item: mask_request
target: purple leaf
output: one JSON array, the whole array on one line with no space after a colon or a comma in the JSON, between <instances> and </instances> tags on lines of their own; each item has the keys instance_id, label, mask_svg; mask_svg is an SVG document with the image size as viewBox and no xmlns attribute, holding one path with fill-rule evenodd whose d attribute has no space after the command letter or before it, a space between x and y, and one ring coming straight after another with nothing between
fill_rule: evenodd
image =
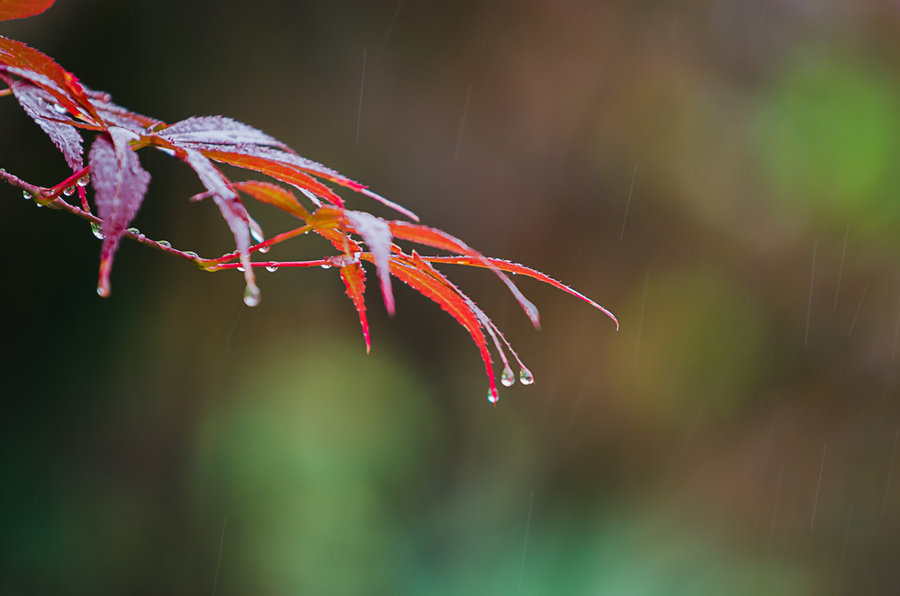
<instances>
[{"instance_id":1,"label":"purple leaf","mask_svg":"<svg viewBox=\"0 0 900 596\"><path fill-rule=\"evenodd\" d=\"M56 147L60 150L69 166L74 172L83 168L83 139L76 128L60 120L69 120L66 110L60 107L49 93L29 82L0 75L10 88L18 101L25 111L51 139Z\"/></svg>"},{"instance_id":2,"label":"purple leaf","mask_svg":"<svg viewBox=\"0 0 900 596\"><path fill-rule=\"evenodd\" d=\"M390 279L390 259L392 240L390 227L386 221L366 212L352 211L346 211L346 215L350 223L372 252L378 275L386 309L392 316L395 310L395 306Z\"/></svg>"},{"instance_id":3,"label":"purple leaf","mask_svg":"<svg viewBox=\"0 0 900 596\"><path fill-rule=\"evenodd\" d=\"M192 117L174 124L159 132L159 136L177 145L184 146L188 144L226 145L238 147L245 145L270 146L286 148L284 144L272 137L250 126L223 116L206 116L204 117Z\"/></svg>"},{"instance_id":4,"label":"purple leaf","mask_svg":"<svg viewBox=\"0 0 900 596\"><path fill-rule=\"evenodd\" d=\"M129 143L137 137L132 132L116 127L110 127L107 134L99 134L90 148L89 159L91 170L91 179L95 192L95 201L98 213L103 222L104 237L102 246L98 293L105 298L110 292L109 276L114 256L120 239L138 211L148 187L150 176L141 166L136 152L132 150Z\"/></svg>"},{"instance_id":5,"label":"purple leaf","mask_svg":"<svg viewBox=\"0 0 900 596\"><path fill-rule=\"evenodd\" d=\"M198 176L201 182L208 190L233 234L243 267L246 286L245 301L249 306L255 306L259 301L259 290L255 282L255 278L249 255L249 248L251 244L250 223L250 217L245 207L220 171L213 165L211 161L199 152L192 149L185 149L186 155L186 161Z\"/></svg>"}]
</instances>

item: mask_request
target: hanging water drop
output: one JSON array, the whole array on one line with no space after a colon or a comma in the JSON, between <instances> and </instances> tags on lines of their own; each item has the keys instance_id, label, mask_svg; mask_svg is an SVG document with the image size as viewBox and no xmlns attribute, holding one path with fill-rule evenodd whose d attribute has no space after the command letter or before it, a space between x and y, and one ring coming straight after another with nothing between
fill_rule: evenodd
<instances>
[{"instance_id":1,"label":"hanging water drop","mask_svg":"<svg viewBox=\"0 0 900 596\"><path fill-rule=\"evenodd\" d=\"M268 253L270 249L270 246L268 245L264 245L266 246L262 246L259 248L259 252L263 254Z\"/></svg>"},{"instance_id":2,"label":"hanging water drop","mask_svg":"<svg viewBox=\"0 0 900 596\"><path fill-rule=\"evenodd\" d=\"M87 187L90 182L90 178L89 174L85 174L85 175L77 180L76 184L80 187Z\"/></svg>"},{"instance_id":3,"label":"hanging water drop","mask_svg":"<svg viewBox=\"0 0 900 596\"><path fill-rule=\"evenodd\" d=\"M167 249L171 248L171 243L165 240L161 240L156 243L161 247Z\"/></svg>"},{"instance_id":4,"label":"hanging water drop","mask_svg":"<svg viewBox=\"0 0 900 596\"><path fill-rule=\"evenodd\" d=\"M322 265L321 263L321 268L326 270L331 268L333 266L329 263L323 263Z\"/></svg>"},{"instance_id":5,"label":"hanging water drop","mask_svg":"<svg viewBox=\"0 0 900 596\"><path fill-rule=\"evenodd\" d=\"M256 243L261 243L265 241L265 238L262 230L258 223L254 220L250 218L249 223L250 232L251 236Z\"/></svg>"},{"instance_id":6,"label":"hanging water drop","mask_svg":"<svg viewBox=\"0 0 900 596\"><path fill-rule=\"evenodd\" d=\"M235 269L240 272L244 272L245 270L244 266L240 265Z\"/></svg>"},{"instance_id":7,"label":"hanging water drop","mask_svg":"<svg viewBox=\"0 0 900 596\"><path fill-rule=\"evenodd\" d=\"M75 192L75 187L73 186L69 186L63 190L63 195L67 196L68 197L72 196Z\"/></svg>"},{"instance_id":8,"label":"hanging water drop","mask_svg":"<svg viewBox=\"0 0 900 596\"><path fill-rule=\"evenodd\" d=\"M495 388L489 388L487 395L487 400L492 404L496 404L499 400L499 396Z\"/></svg>"},{"instance_id":9,"label":"hanging water drop","mask_svg":"<svg viewBox=\"0 0 900 596\"><path fill-rule=\"evenodd\" d=\"M277 271L278 269L278 265L268 265L267 267L266 265L266 270L271 273L273 273Z\"/></svg>"},{"instance_id":10,"label":"hanging water drop","mask_svg":"<svg viewBox=\"0 0 900 596\"><path fill-rule=\"evenodd\" d=\"M519 380L522 385L530 385L534 383L534 379L533 375L529 369L522 367L519 374Z\"/></svg>"},{"instance_id":11,"label":"hanging water drop","mask_svg":"<svg viewBox=\"0 0 900 596\"><path fill-rule=\"evenodd\" d=\"M90 227L91 225L91 230L93 234L96 238L101 240L104 239L104 233L101 225L95 222L91 222Z\"/></svg>"},{"instance_id":12,"label":"hanging water drop","mask_svg":"<svg viewBox=\"0 0 900 596\"><path fill-rule=\"evenodd\" d=\"M33 195L29 192L27 190L23 190L22 193L25 200L31 200L33 197Z\"/></svg>"},{"instance_id":13,"label":"hanging water drop","mask_svg":"<svg viewBox=\"0 0 900 596\"><path fill-rule=\"evenodd\" d=\"M258 287L249 285L245 287L243 299L245 304L249 307L253 307L257 306L260 302L261 298L261 293Z\"/></svg>"},{"instance_id":14,"label":"hanging water drop","mask_svg":"<svg viewBox=\"0 0 900 596\"><path fill-rule=\"evenodd\" d=\"M501 384L507 387L514 385L515 381L515 374L513 370L508 366L506 366L503 371L501 377Z\"/></svg>"}]
</instances>

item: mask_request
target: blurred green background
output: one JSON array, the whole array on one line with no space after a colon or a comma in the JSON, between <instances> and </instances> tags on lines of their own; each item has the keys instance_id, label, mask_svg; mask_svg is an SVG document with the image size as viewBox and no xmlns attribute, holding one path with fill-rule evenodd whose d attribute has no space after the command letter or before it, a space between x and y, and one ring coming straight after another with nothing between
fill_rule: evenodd
<instances>
[{"instance_id":1,"label":"blurred green background","mask_svg":"<svg viewBox=\"0 0 900 596\"><path fill-rule=\"evenodd\" d=\"M503 390L497 408L487 404L482 364L466 333L432 303L397 283L398 313L390 320L370 290L373 353L366 356L355 313L334 270L261 272L262 305L244 308L238 273L208 274L129 242L119 250L109 301L95 296L98 243L85 223L22 200L19 191L0 186L5 263L0 454L0 591L4 594L896 594L900 589L900 463L896 462L900 429L900 163L900 3L784 0L661 2L580 0L199 2L85 0L60 4L38 18L0 24L1 34L32 44L126 107L171 121L198 114L225 114L254 125L406 206L486 253L527 263L571 284L618 314L622 330L576 299L523 279L521 287L542 310L544 330L535 333L503 286L487 272L444 269L495 318L535 374L536 385ZM186 202L201 186L186 168L162 155L141 153L154 181L135 225L152 237L211 256L229 249L229 232L212 205ZM9 97L0 99L0 166L38 184L52 185L66 175L63 159ZM325 243L305 238L272 250L273 258L306 258L329 250ZM285 229L277 212L250 205L269 234ZM366 199L343 193L352 206L389 215Z\"/></svg>"}]
</instances>

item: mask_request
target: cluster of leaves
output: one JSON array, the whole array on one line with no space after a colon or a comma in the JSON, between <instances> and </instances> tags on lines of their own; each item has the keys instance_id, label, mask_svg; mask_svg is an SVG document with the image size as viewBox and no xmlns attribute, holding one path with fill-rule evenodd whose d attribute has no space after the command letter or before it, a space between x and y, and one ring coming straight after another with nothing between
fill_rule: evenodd
<instances>
[{"instance_id":1,"label":"cluster of leaves","mask_svg":"<svg viewBox=\"0 0 900 596\"><path fill-rule=\"evenodd\" d=\"M0 36L0 79L9 87L0 94L11 94L60 150L73 175L51 188L23 186L37 190L35 201L72 211L102 227L98 295L109 296L112 261L122 237L132 237L191 260L205 270L241 269L245 278L245 304L255 306L261 299L253 268L328 266L336 268L358 313L368 352L370 342L365 303L366 274L361 262L373 263L387 312L395 311L390 278L397 278L437 303L465 328L480 351L490 383L489 400L498 400L489 342L496 348L504 365L500 381L508 387L516 378L507 358L507 350L520 367L519 381L528 385L533 379L499 329L471 299L435 268L434 264L454 264L488 268L507 286L537 329L539 325L538 311L513 283L507 272L532 277L578 297L615 319L606 309L562 283L524 265L484 256L444 231L418 224L416 215L329 168L301 156L280 141L252 127L222 116L194 117L171 124L130 111L112 102L109 94L91 90L47 56L19 42ZM129 228L147 192L151 175L142 168L137 151L151 147L174 157L192 168L206 190L192 200L212 199L233 234L237 250L210 260L151 241ZM252 261L251 254L267 252L270 246L313 231L331 242L337 254L311 261ZM297 220L289 231L266 240L246 209L242 196L276 207ZM388 221L364 211L351 210L326 182L345 187L390 207L408 219ZM46 10L54 0L0 0L0 20L30 16ZM233 182L215 164L224 164L263 174L287 186L256 180ZM423 256L414 249L404 250L395 240L448 252L443 256ZM83 131L95 132L85 165L83 154ZM89 183L93 188L94 215L85 190ZM63 200L78 191L80 207ZM310 205L306 208L290 188L298 190Z\"/></svg>"}]
</instances>

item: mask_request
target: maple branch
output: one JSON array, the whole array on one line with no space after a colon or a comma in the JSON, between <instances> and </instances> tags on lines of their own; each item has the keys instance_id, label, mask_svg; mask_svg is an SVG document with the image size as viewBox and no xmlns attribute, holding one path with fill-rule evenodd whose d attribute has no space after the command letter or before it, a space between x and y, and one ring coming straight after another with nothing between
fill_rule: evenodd
<instances>
[{"instance_id":1,"label":"maple branch","mask_svg":"<svg viewBox=\"0 0 900 596\"><path fill-rule=\"evenodd\" d=\"M37 205L64 211L102 228L103 221L89 211L68 203L59 196L63 191L85 175L90 168L85 168L54 187L46 188L32 184L8 172L4 169L0 169L0 179L10 185L20 189L34 200ZM156 241L135 230L130 229L125 232L124 236L146 246L184 258L203 268L202 262L207 260L200 257L194 253L173 248L165 241Z\"/></svg>"}]
</instances>

